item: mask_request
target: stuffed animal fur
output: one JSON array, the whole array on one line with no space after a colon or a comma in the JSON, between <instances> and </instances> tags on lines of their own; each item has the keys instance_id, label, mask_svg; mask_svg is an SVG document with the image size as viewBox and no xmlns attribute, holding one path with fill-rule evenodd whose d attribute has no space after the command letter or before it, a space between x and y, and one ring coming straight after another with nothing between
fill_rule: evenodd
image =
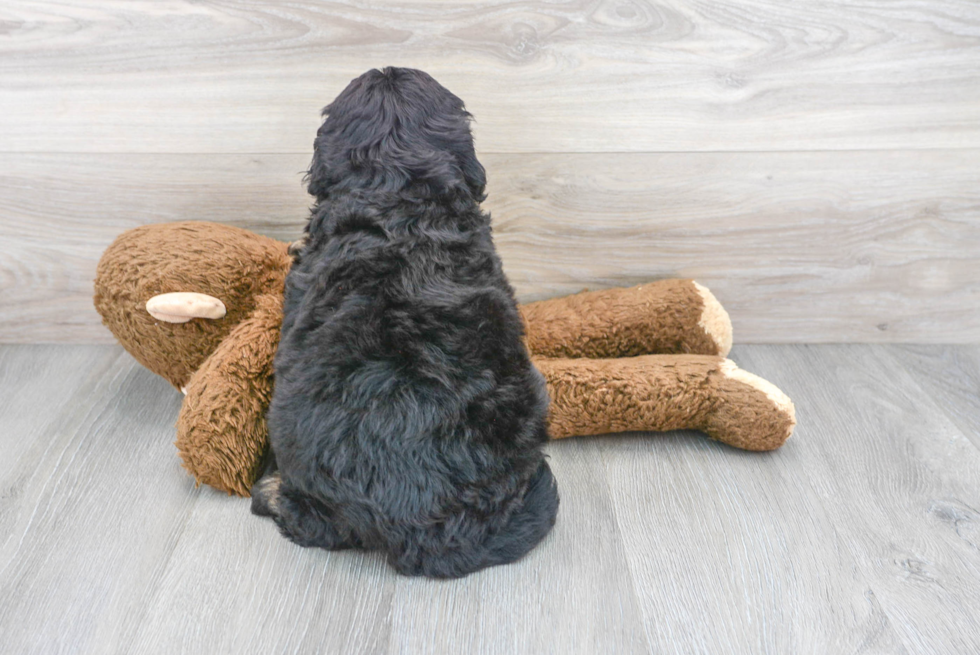
<instances>
[{"instance_id":1,"label":"stuffed animal fur","mask_svg":"<svg viewBox=\"0 0 980 655\"><path fill-rule=\"evenodd\" d=\"M121 234L102 256L95 281L95 305L107 326L132 356L186 394L177 423L176 444L185 467L202 483L245 497L259 473L267 447L265 416L273 389L272 362L279 341L285 276L292 263L287 244L237 228L208 222L182 222L139 227ZM794 405L777 387L726 360L731 344L731 326L727 313L707 289L690 280L665 280L636 287L589 292L520 306L526 329L526 343L535 365L544 374L550 395L549 432L552 438L631 431L701 430L711 438L741 449L761 451L779 448L792 433L795 423Z\"/></svg>"}]
</instances>

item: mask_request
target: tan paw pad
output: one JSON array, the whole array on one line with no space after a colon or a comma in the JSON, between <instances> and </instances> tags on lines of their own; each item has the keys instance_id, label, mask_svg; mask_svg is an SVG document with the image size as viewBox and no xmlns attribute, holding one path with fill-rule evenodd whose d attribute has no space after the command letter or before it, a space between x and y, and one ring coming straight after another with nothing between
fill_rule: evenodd
<instances>
[{"instance_id":1,"label":"tan paw pad","mask_svg":"<svg viewBox=\"0 0 980 655\"><path fill-rule=\"evenodd\" d=\"M226 308L223 302L217 298L203 293L187 292L174 292L157 295L149 299L145 306L148 313L158 320L171 323L184 323L196 318L218 319L226 316Z\"/></svg>"},{"instance_id":2,"label":"tan paw pad","mask_svg":"<svg viewBox=\"0 0 980 655\"><path fill-rule=\"evenodd\" d=\"M698 324L715 343L718 349L718 355L725 358L730 351L733 341L733 331L729 315L708 288L694 282L695 288L701 297L703 304L702 314Z\"/></svg>"}]
</instances>

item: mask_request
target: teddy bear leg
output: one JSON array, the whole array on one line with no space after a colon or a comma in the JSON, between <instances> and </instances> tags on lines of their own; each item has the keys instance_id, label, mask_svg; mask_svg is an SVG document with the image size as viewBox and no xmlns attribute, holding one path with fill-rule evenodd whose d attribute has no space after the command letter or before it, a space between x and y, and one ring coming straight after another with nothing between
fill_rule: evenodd
<instances>
[{"instance_id":1,"label":"teddy bear leg","mask_svg":"<svg viewBox=\"0 0 980 655\"><path fill-rule=\"evenodd\" d=\"M268 443L268 436L265 416L271 397L273 385L273 359L278 345L282 297L270 295L259 298L256 311L232 330L212 354L191 377L186 386L186 396L178 419L176 444L184 465L198 481L232 494L248 496L252 484L261 470Z\"/></svg>"},{"instance_id":2,"label":"teddy bear leg","mask_svg":"<svg viewBox=\"0 0 980 655\"><path fill-rule=\"evenodd\" d=\"M728 314L708 289L691 280L664 280L629 288L618 288L581 293L565 297L531 303L519 307L525 322L529 350L536 356L608 358L625 357L649 354L674 354L685 353L726 356L732 345L732 328Z\"/></svg>"},{"instance_id":3,"label":"teddy bear leg","mask_svg":"<svg viewBox=\"0 0 980 655\"><path fill-rule=\"evenodd\" d=\"M795 422L795 411L789 398L770 383L740 369L732 362L721 357L697 355L648 355L615 359L536 359L535 364L546 378L551 398L549 429L552 438L616 432L691 429L703 431L711 438L746 450L771 450L779 447L791 435Z\"/></svg>"}]
</instances>

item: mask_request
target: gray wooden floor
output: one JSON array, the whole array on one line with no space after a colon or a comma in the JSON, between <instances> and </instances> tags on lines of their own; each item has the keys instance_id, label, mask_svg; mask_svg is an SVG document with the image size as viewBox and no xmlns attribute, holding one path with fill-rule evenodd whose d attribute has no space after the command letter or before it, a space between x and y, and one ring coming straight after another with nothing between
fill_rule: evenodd
<instances>
[{"instance_id":1,"label":"gray wooden floor","mask_svg":"<svg viewBox=\"0 0 980 655\"><path fill-rule=\"evenodd\" d=\"M171 440L181 397L115 346L2 346L0 355L0 651L12 653L267 653L290 652L425 653L732 653L976 653L980 642L980 346L736 346L735 361L775 382L797 401L799 430L783 449L771 454L744 453L713 443L695 433L584 438L548 447L563 499L555 532L523 561L448 583L398 577L375 555L304 550L280 539L271 523L249 515L247 501L196 487L180 467Z\"/></svg>"}]
</instances>

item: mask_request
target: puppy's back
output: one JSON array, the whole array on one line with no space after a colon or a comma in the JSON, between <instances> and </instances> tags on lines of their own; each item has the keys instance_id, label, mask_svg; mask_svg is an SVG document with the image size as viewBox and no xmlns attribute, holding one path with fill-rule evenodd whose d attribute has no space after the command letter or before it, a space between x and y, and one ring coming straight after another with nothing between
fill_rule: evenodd
<instances>
[{"instance_id":1,"label":"puppy's back","mask_svg":"<svg viewBox=\"0 0 980 655\"><path fill-rule=\"evenodd\" d=\"M362 543L390 551L394 566L408 574L457 575L521 556L548 532L558 507L554 481L540 451L546 436L547 391L523 344L521 322L511 290L502 273L486 229L456 242L451 253L423 238L384 240L366 248L360 235L337 238L321 253L306 253L289 285L295 308L276 360L276 393L269 416L273 446L288 479L303 480L302 489L329 508L333 519Z\"/></svg>"}]
</instances>

